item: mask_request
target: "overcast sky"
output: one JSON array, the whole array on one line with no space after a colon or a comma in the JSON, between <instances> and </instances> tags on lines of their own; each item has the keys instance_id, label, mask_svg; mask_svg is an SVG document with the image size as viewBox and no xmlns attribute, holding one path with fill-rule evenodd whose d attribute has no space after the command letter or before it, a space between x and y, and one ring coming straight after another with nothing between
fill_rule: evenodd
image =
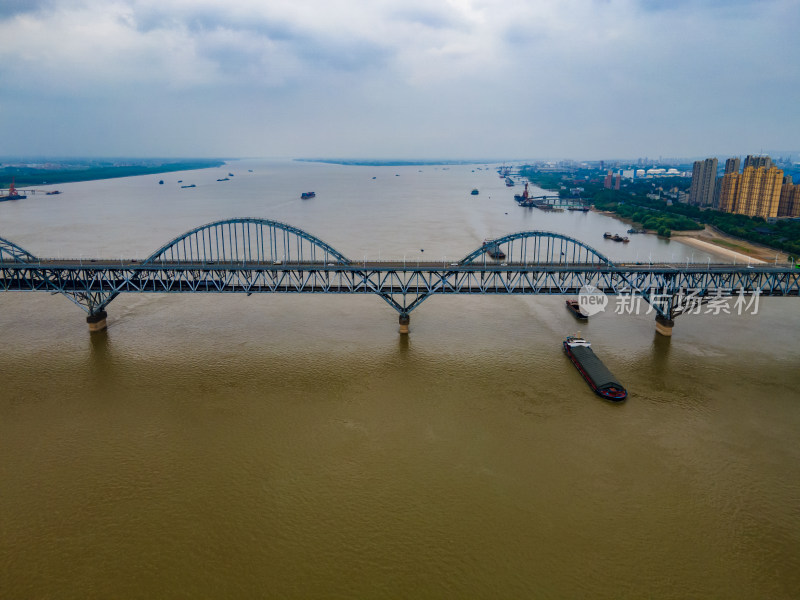
<instances>
[{"instance_id":1,"label":"overcast sky","mask_svg":"<svg viewBox=\"0 0 800 600\"><path fill-rule=\"evenodd\" d=\"M800 0L4 0L0 0L0 155L454 158L596 158L738 154L800 148Z\"/></svg>"}]
</instances>

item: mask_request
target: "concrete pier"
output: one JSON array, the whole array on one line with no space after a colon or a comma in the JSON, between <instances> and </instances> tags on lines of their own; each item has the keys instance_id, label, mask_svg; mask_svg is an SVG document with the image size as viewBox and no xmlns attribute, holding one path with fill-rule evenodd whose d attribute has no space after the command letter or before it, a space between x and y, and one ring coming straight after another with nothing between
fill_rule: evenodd
<instances>
[{"instance_id":1,"label":"concrete pier","mask_svg":"<svg viewBox=\"0 0 800 600\"><path fill-rule=\"evenodd\" d=\"M656 321L656 331L660 334L667 337L671 337L674 324L674 320L665 318L658 314L655 319Z\"/></svg>"},{"instance_id":2,"label":"concrete pier","mask_svg":"<svg viewBox=\"0 0 800 600\"><path fill-rule=\"evenodd\" d=\"M87 316L86 320L88 324L90 332L96 332L105 330L107 327L107 323L106 321L107 315L106 311L102 310L95 313L91 314Z\"/></svg>"},{"instance_id":3,"label":"concrete pier","mask_svg":"<svg viewBox=\"0 0 800 600\"><path fill-rule=\"evenodd\" d=\"M406 313L402 313L399 317L399 334L408 334L409 330L410 316Z\"/></svg>"}]
</instances>

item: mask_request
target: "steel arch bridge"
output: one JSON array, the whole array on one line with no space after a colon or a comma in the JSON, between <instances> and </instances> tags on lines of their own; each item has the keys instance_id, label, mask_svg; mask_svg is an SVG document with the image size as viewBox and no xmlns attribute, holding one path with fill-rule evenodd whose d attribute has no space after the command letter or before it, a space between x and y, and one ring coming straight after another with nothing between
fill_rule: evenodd
<instances>
[{"instance_id":1,"label":"steel arch bridge","mask_svg":"<svg viewBox=\"0 0 800 600\"><path fill-rule=\"evenodd\" d=\"M3 238L0 238L0 262L5 262L7 261L19 263L24 263L33 261L37 261L36 257L26 251L17 245Z\"/></svg>"},{"instance_id":2,"label":"steel arch bridge","mask_svg":"<svg viewBox=\"0 0 800 600\"><path fill-rule=\"evenodd\" d=\"M175 238L157 250L142 262L150 265L157 262L225 262L253 264L284 262L316 262L346 264L351 263L346 257L318 238L298 228L277 221L254 218L238 218L213 222L193 229Z\"/></svg>"},{"instance_id":3,"label":"steel arch bridge","mask_svg":"<svg viewBox=\"0 0 800 600\"><path fill-rule=\"evenodd\" d=\"M493 247L502 250L506 257L503 262L527 265L538 265L542 264L553 265L614 265L608 258L592 247L574 238L553 232L539 231L523 231L487 241L481 246L463 258L459 263L463 265L472 264L482 258L485 264L489 254L488 250Z\"/></svg>"},{"instance_id":4,"label":"steel arch bridge","mask_svg":"<svg viewBox=\"0 0 800 600\"><path fill-rule=\"evenodd\" d=\"M781 296L799 296L800 271L787 267L729 265L617 264L592 247L567 235L542 231L524 231L489 240L454 263L355 262L315 236L291 225L267 219L241 218L218 221L197 227L171 240L144 260L68 259L38 258L12 242L0 237L0 291L44 291L63 294L88 313L87 322L105 324L105 308L119 293L295 293L378 294L400 314L401 331L408 325L409 314L433 294L574 294L591 286L603 294L636 294L643 298L665 324L686 310L679 300L691 292L702 301L742 293Z\"/></svg>"}]
</instances>

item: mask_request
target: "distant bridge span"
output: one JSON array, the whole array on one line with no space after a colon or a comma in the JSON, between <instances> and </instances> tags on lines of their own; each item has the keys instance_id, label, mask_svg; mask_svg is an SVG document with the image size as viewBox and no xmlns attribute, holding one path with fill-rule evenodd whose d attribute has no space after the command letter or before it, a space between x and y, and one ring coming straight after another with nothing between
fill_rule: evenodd
<instances>
[{"instance_id":1,"label":"distant bridge span","mask_svg":"<svg viewBox=\"0 0 800 600\"><path fill-rule=\"evenodd\" d=\"M407 333L410 313L433 294L575 294L589 286L604 294L639 294L656 312L657 330L669 336L674 318L686 310L679 300L690 293L701 301L741 294L797 297L800 290L800 272L790 266L697 265L671 264L615 264L599 251L575 238L552 232L524 231L489 240L456 262L380 261L353 261L317 237L290 225L266 219L244 218L212 222L179 235L143 260L57 259L36 257L12 242L0 237L0 291L41 291L62 293L87 312L90 330L105 329L106 306L121 293L294 293L377 294L400 314L401 333Z\"/></svg>"}]
</instances>

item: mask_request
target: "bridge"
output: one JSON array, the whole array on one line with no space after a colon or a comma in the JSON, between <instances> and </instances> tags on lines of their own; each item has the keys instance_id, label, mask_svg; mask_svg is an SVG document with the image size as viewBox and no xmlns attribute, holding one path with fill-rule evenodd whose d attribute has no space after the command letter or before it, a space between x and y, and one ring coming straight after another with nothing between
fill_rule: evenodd
<instances>
[{"instance_id":1,"label":"bridge","mask_svg":"<svg viewBox=\"0 0 800 600\"><path fill-rule=\"evenodd\" d=\"M62 294L86 312L90 331L105 330L108 304L121 293L291 293L376 294L399 313L400 333L408 333L411 312L432 295L489 294L547 294L574 295L591 289L593 294L637 296L649 304L655 314L657 332L671 336L674 319L696 305L739 295L799 297L800 271L790 266L670 263L615 263L591 246L566 235L542 231L524 231L488 240L458 261L359 261L350 259L320 239L291 225L267 219L239 218L208 223L176 237L144 259L58 259L37 257L14 243L0 237L0 291L36 291Z\"/></svg>"}]
</instances>

